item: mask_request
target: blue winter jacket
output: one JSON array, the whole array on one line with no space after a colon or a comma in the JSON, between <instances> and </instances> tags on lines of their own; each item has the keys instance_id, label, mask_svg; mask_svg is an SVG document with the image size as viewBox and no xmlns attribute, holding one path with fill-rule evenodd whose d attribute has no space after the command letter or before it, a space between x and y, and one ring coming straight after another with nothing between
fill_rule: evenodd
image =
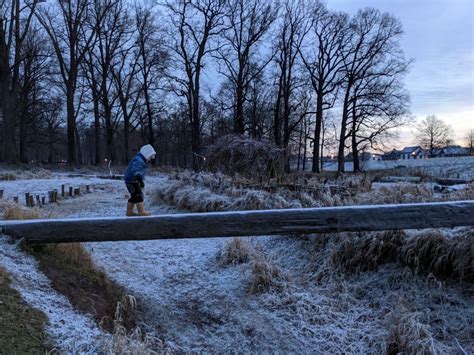
<instances>
[{"instance_id":1,"label":"blue winter jacket","mask_svg":"<svg viewBox=\"0 0 474 355\"><path fill-rule=\"evenodd\" d=\"M146 171L147 165L145 157L140 153L139 153L134 156L134 157L130 162L124 174L125 182L135 182L137 181L137 177L140 176L142 180L145 180Z\"/></svg>"}]
</instances>

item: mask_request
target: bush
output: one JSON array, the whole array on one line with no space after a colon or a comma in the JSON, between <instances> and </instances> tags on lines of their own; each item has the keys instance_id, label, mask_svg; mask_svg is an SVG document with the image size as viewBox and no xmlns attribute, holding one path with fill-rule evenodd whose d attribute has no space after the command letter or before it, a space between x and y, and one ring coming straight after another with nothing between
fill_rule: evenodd
<instances>
[{"instance_id":1,"label":"bush","mask_svg":"<svg viewBox=\"0 0 474 355\"><path fill-rule=\"evenodd\" d=\"M212 145L208 149L206 155L206 162L205 167L213 171L218 171L230 174L238 173L244 176L251 177L259 177L263 176L270 177L278 176L284 174L287 155L285 150L280 148L268 141L259 141L240 135L229 134L221 137Z\"/></svg>"}]
</instances>

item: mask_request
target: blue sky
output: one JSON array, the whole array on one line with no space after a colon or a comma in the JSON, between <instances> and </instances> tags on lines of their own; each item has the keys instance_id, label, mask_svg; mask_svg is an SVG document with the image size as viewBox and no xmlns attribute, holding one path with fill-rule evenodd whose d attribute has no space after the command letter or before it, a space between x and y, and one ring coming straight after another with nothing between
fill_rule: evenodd
<instances>
[{"instance_id":1,"label":"blue sky","mask_svg":"<svg viewBox=\"0 0 474 355\"><path fill-rule=\"evenodd\" d=\"M457 142L462 143L464 137L469 129L474 129L474 44L474 0L327 0L328 9L343 10L353 15L359 8L368 7L374 7L391 13L400 19L406 32L402 44L407 58L414 58L414 62L410 71L406 78L406 86L411 95L411 111L418 121L433 113L453 127ZM413 128L405 128L400 135L400 145L407 145L413 142Z\"/></svg>"}]
</instances>

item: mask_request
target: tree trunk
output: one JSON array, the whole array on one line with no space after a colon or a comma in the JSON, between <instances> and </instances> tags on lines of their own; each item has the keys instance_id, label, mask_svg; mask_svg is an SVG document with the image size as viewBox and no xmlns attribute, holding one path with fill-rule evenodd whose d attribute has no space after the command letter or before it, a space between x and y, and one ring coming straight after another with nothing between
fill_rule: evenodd
<instances>
[{"instance_id":1,"label":"tree trunk","mask_svg":"<svg viewBox=\"0 0 474 355\"><path fill-rule=\"evenodd\" d=\"M338 177L345 172L345 166L344 168L345 160L344 154L345 150L346 128L348 115L350 96L351 83L349 82L345 95L344 100L342 118L341 123L340 134L340 138L338 152L338 168L336 176Z\"/></svg>"},{"instance_id":2,"label":"tree trunk","mask_svg":"<svg viewBox=\"0 0 474 355\"><path fill-rule=\"evenodd\" d=\"M240 78L241 74L239 74L239 76L236 88L236 109L234 123L234 132L237 134L244 134L245 130L244 117L244 112L243 108L244 104L244 95L243 90L242 79Z\"/></svg>"},{"instance_id":3,"label":"tree trunk","mask_svg":"<svg viewBox=\"0 0 474 355\"><path fill-rule=\"evenodd\" d=\"M319 173L321 172L319 161L320 153L321 128L322 124L323 117L323 103L322 88L320 84L320 90L317 96L316 119L316 123L314 135L313 146L313 159L312 172Z\"/></svg>"},{"instance_id":4,"label":"tree trunk","mask_svg":"<svg viewBox=\"0 0 474 355\"><path fill-rule=\"evenodd\" d=\"M351 134L352 142L353 168L353 172L356 173L360 173L361 171L360 166L360 162L358 153L358 146L356 132L357 134L357 129L356 108L356 99L352 104L352 127Z\"/></svg>"},{"instance_id":5,"label":"tree trunk","mask_svg":"<svg viewBox=\"0 0 474 355\"><path fill-rule=\"evenodd\" d=\"M68 164L72 165L77 162L76 151L75 131L76 131L75 111L74 106L74 91L71 82L68 82L67 85L66 105L67 113L67 148Z\"/></svg>"}]
</instances>

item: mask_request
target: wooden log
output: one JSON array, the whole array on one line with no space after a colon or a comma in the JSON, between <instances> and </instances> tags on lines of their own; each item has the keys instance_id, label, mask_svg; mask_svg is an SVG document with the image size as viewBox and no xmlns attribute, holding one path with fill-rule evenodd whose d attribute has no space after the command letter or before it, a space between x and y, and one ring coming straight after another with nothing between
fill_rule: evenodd
<instances>
[{"instance_id":1,"label":"wooden log","mask_svg":"<svg viewBox=\"0 0 474 355\"><path fill-rule=\"evenodd\" d=\"M50 243L170 239L218 237L319 233L355 231L353 232L401 229L415 229L466 226L474 226L474 200L452 202L362 206L353 206L317 208L205 213L161 215L146 217L86 218L76 219L5 221L0 221L2 232L15 238L23 238L30 243Z\"/></svg>"}]
</instances>

